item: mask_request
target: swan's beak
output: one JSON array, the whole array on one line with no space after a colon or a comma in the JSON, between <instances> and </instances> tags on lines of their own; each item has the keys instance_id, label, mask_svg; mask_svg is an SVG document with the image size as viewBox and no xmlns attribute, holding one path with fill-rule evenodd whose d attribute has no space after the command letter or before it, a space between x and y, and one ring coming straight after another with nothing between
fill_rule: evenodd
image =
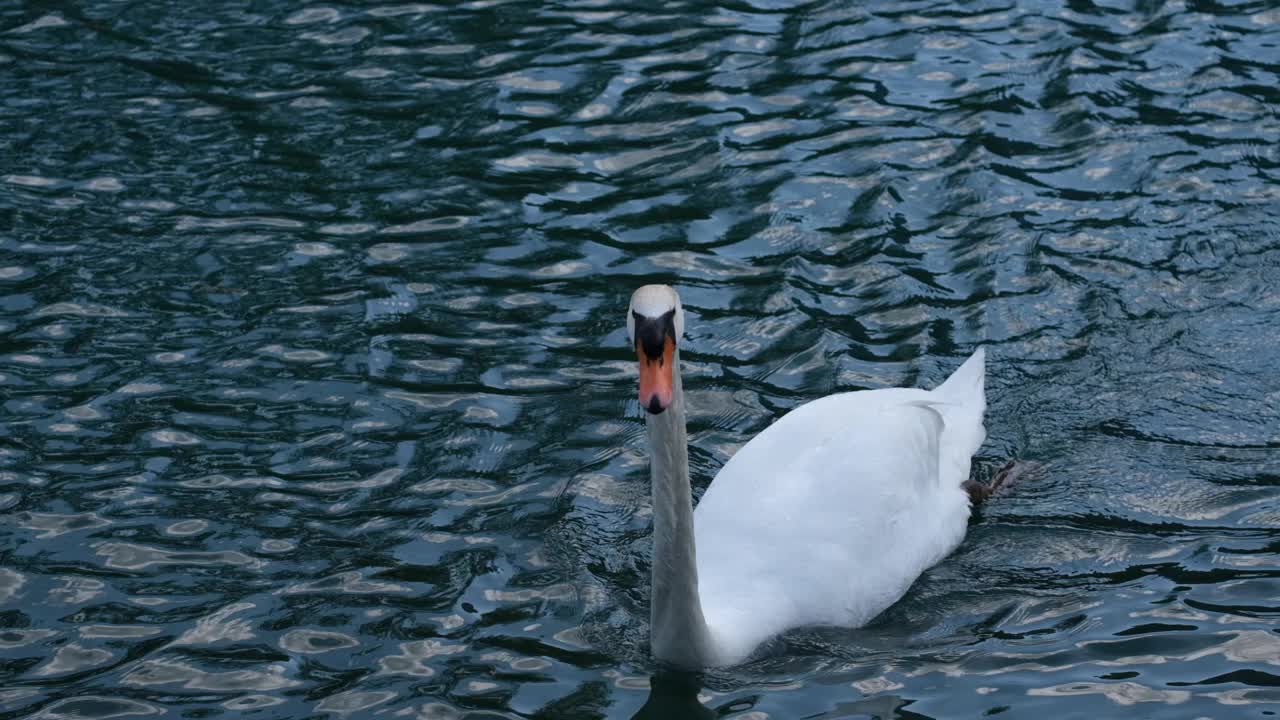
<instances>
[{"instance_id":1,"label":"swan's beak","mask_svg":"<svg viewBox=\"0 0 1280 720\"><path fill-rule=\"evenodd\" d=\"M642 343L637 343L637 353L639 361L639 400L642 407L651 414L659 414L669 407L673 399L672 367L675 347L674 339L668 334L664 339L661 354L656 357L649 356Z\"/></svg>"}]
</instances>

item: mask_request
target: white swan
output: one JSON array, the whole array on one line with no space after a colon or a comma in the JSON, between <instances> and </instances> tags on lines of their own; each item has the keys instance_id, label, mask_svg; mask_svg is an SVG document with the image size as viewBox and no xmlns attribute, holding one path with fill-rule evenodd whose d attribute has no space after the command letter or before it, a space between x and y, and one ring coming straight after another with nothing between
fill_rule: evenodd
<instances>
[{"instance_id":1,"label":"white swan","mask_svg":"<svg viewBox=\"0 0 1280 720\"><path fill-rule=\"evenodd\" d=\"M651 608L651 649L656 659L686 668L732 665L745 660L758 644L785 630L804 625L861 626L901 597L920 573L949 554L963 539L970 513L970 498L965 489L971 458L985 438L984 353L979 348L952 376L933 391L900 388L840 393L815 400L792 410L741 448L720 471L693 511L690 490L684 403L679 367L679 344L685 320L677 292L665 285L646 285L633 293L626 324L640 364L640 405L645 408L650 442L654 513Z\"/></svg>"}]
</instances>

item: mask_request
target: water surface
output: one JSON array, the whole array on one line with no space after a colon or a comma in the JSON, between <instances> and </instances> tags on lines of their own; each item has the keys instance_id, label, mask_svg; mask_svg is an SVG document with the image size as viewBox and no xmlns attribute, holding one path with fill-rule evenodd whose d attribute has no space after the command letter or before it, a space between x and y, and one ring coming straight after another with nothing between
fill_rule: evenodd
<instances>
[{"instance_id":1,"label":"water surface","mask_svg":"<svg viewBox=\"0 0 1280 720\"><path fill-rule=\"evenodd\" d=\"M1280 678L1280 367L1275 343L1280 304L1280 14L1270 2L902 2L479 2L440 4L94 3L0 6L0 716L58 718L244 716L472 718L721 717L1259 717L1275 713ZM939 382L977 345L988 347L989 438L977 461L979 476L1017 456L1044 470L986 508L961 548L869 628L800 630L771 643L754 662L698 678L658 675L645 647L650 516L643 429L623 317L631 289L645 282L674 282L683 293L694 483L699 493L738 446L796 404L833 391Z\"/></svg>"}]
</instances>

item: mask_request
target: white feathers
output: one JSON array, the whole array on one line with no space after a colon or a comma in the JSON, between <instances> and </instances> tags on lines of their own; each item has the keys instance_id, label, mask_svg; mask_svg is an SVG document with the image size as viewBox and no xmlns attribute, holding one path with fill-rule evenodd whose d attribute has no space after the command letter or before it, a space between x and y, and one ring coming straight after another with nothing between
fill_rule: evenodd
<instances>
[{"instance_id":1,"label":"white feathers","mask_svg":"<svg viewBox=\"0 0 1280 720\"><path fill-rule=\"evenodd\" d=\"M682 398L671 406L680 412L648 417L655 462L655 519L661 510L677 520L661 542L667 558L693 558L693 563L654 563L654 588L694 587L692 603L662 605L654 619L655 655L690 666L734 664L746 659L758 644L787 629L814 624L861 626L901 597L923 571L947 555L963 540L970 512L969 499L961 484L968 479L970 459L984 440L984 355L981 349L935 390L897 388L843 393L814 400L789 412L742 447L719 472L693 513L691 538L688 532L688 476ZM669 286L647 285L634 292L627 325L634 343L634 312L646 320L673 311L676 336L683 332L683 314L678 296ZM667 640L673 635L690 638L688 649ZM660 423L679 423L668 432L651 432ZM676 362L674 387L681 393Z\"/></svg>"},{"instance_id":2,"label":"white feathers","mask_svg":"<svg viewBox=\"0 0 1280 720\"><path fill-rule=\"evenodd\" d=\"M856 627L866 623L906 593L918 575L950 553L963 539L971 510L962 483L968 478L969 460L984 436L981 351L936 391L900 388L843 393L822 398L796 408L751 440L722 468L696 508L694 520L698 583L703 614L721 664L742 662L759 643L789 628L818 624Z\"/></svg>"}]
</instances>

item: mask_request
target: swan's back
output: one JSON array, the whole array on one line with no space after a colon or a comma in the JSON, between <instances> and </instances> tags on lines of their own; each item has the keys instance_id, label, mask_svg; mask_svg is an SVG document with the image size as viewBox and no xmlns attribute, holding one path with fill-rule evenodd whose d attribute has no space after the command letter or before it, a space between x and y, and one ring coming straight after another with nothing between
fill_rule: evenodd
<instances>
[{"instance_id":1,"label":"swan's back","mask_svg":"<svg viewBox=\"0 0 1280 720\"><path fill-rule=\"evenodd\" d=\"M724 466L702 498L695 512L698 583L704 615L725 663L741 661L759 642L788 628L813 624L861 626L899 598L921 572L950 553L962 539L969 515L968 497L961 484L968 478L970 459L986 437L981 418L985 410L983 352L979 350L936 390L890 389L844 393L825 397L796 408L749 442Z\"/></svg>"}]
</instances>

